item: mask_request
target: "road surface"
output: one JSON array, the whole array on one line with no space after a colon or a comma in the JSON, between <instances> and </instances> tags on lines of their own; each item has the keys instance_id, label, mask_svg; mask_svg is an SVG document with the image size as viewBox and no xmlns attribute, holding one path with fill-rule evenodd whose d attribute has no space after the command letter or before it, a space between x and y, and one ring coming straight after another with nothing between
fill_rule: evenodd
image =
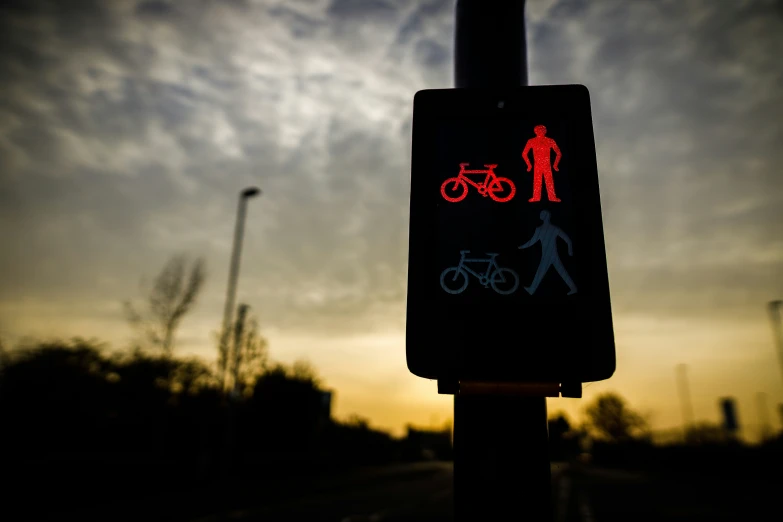
<instances>
[{"instance_id":1,"label":"road surface","mask_svg":"<svg viewBox=\"0 0 783 522\"><path fill-rule=\"evenodd\" d=\"M231 491L229 503L215 501L218 492L205 490L165 496L165 505L156 506L154 499L133 499L120 506L94 504L91 510L46 518L50 520L155 520L199 522L254 521L277 522L297 521L320 522L442 522L454 520L452 480L454 466L450 463L429 462L350 471L309 480L295 479L261 483L241 482ZM756 477L745 477L729 480L701 475L674 475L665 477L588 467L570 467L564 464L552 464L552 493L555 522L641 522L652 521L691 522L751 520L758 522L783 520L778 502L781 485Z\"/></svg>"},{"instance_id":2,"label":"road surface","mask_svg":"<svg viewBox=\"0 0 783 522\"><path fill-rule=\"evenodd\" d=\"M649 521L686 522L716 522L745 520L757 522L770 522L783 520L779 496L783 484L775 483L763 477L718 477L700 474L696 470L687 474L670 474L660 476L588 467L566 473L555 487L555 491L567 489L571 491L568 509L569 513L578 513L584 521L612 522L619 521L645 522Z\"/></svg>"},{"instance_id":3,"label":"road surface","mask_svg":"<svg viewBox=\"0 0 783 522\"><path fill-rule=\"evenodd\" d=\"M364 470L335 479L325 479L315 487L315 491L301 497L297 496L278 502L271 502L263 506L249 506L210 516L196 518L191 522L218 522L226 520L245 521L293 521L306 520L310 522L410 522L419 521L442 522L454 520L452 491L453 467L452 463L439 462L397 466L384 469Z\"/></svg>"}]
</instances>

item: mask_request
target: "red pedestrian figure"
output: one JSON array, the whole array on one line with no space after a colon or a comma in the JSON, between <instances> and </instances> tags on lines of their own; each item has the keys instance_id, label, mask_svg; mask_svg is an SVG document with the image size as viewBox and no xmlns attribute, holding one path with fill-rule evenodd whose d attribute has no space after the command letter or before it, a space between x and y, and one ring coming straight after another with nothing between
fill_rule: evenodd
<instances>
[{"instance_id":1,"label":"red pedestrian figure","mask_svg":"<svg viewBox=\"0 0 783 522\"><path fill-rule=\"evenodd\" d=\"M562 154L554 140L545 136L547 128L543 125L537 125L534 129L536 136L528 141L521 157L526 161L528 173L533 168L528 158L528 152L533 149L534 168L533 197L529 199L529 202L537 202L541 200L542 177L546 184L548 200L551 202L560 202L561 200L556 197L554 183L550 166L551 149L556 153L556 158L552 167L556 171L558 171L558 164L561 158Z\"/></svg>"}]
</instances>

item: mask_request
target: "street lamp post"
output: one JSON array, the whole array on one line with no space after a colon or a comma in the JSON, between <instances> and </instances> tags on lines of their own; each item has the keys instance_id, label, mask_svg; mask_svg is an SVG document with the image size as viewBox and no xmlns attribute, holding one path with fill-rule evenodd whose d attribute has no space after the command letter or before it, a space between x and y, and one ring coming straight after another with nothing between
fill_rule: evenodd
<instances>
[{"instance_id":1,"label":"street lamp post","mask_svg":"<svg viewBox=\"0 0 783 522\"><path fill-rule=\"evenodd\" d=\"M256 187L248 187L240 192L231 259L222 329L220 339L220 363L219 367L221 383L221 389L225 388L226 373L228 369L229 341L238 277L245 220L247 201L251 198L261 194L261 190Z\"/></svg>"}]
</instances>

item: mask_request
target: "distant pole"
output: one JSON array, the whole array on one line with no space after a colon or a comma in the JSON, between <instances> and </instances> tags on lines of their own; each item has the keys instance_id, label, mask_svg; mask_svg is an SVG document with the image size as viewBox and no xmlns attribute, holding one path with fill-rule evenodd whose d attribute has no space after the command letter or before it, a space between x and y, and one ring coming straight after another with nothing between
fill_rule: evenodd
<instances>
[{"instance_id":1,"label":"distant pole","mask_svg":"<svg viewBox=\"0 0 783 522\"><path fill-rule=\"evenodd\" d=\"M692 405L688 380L686 364L679 364L676 369L678 389L683 418L683 431L685 436L687 437L688 429L694 424L694 413Z\"/></svg>"},{"instance_id":2,"label":"distant pole","mask_svg":"<svg viewBox=\"0 0 783 522\"><path fill-rule=\"evenodd\" d=\"M723 418L723 428L727 435L732 439L736 438L740 430L736 401L731 397L725 397L720 400L720 407Z\"/></svg>"},{"instance_id":3,"label":"distant pole","mask_svg":"<svg viewBox=\"0 0 783 522\"><path fill-rule=\"evenodd\" d=\"M229 342L237 284L244 231L247 201L251 198L261 194L261 189L254 187L248 187L240 192L239 197L232 252L224 311L223 322L220 339L219 367L221 386L221 390L224 390L229 363Z\"/></svg>"},{"instance_id":4,"label":"distant pole","mask_svg":"<svg viewBox=\"0 0 783 522\"><path fill-rule=\"evenodd\" d=\"M764 442L770 437L770 427L766 399L767 394L763 392L759 392L757 396L758 420L759 424L759 438L760 442Z\"/></svg>"},{"instance_id":5,"label":"distant pole","mask_svg":"<svg viewBox=\"0 0 783 522\"><path fill-rule=\"evenodd\" d=\"M768 310L769 312L773 330L773 337L781 368L781 375L783 378L783 319L781 316L781 310L783 307L783 300L773 300L768 303Z\"/></svg>"}]
</instances>

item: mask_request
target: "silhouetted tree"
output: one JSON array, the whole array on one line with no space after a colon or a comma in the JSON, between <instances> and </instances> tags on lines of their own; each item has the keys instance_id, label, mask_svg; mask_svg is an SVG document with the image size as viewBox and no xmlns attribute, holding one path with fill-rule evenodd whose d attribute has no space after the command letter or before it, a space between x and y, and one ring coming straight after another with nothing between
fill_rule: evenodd
<instances>
[{"instance_id":1,"label":"silhouetted tree","mask_svg":"<svg viewBox=\"0 0 783 522\"><path fill-rule=\"evenodd\" d=\"M169 260L154 282L147 300L147 310L141 313L129 300L124 303L127 319L132 326L144 335L152 344L161 348L164 355L170 357L173 351L175 332L185 314L192 308L203 286L206 276L204 261L199 258L192 265L188 275L185 256L175 256Z\"/></svg>"},{"instance_id":2,"label":"silhouetted tree","mask_svg":"<svg viewBox=\"0 0 783 522\"><path fill-rule=\"evenodd\" d=\"M0 448L6 448L0 468L21 492L34 486L49 496L72 500L87 507L97 497L111 498L113 490L123 489L126 499L139 492L172 488L192 488L194 482L215 473L223 451L225 402L211 369L198 359L183 360L140 350L110 354L101 343L76 339L16 346L9 352L0 385ZM390 462L400 451L400 442L358 418L347 424L335 423L329 418L328 393L320 387L320 380L312 364L300 360L291 365L257 363L265 368L253 384L253 395L237 404L236 444L233 450L249 477L261 473L271 478L285 472L298 473L305 467L342 466ZM255 343L258 354L245 361L266 361L266 345ZM244 466L254 457L257 466ZM35 515L31 519L44 520L48 517ZM95 496L83 495L89 489Z\"/></svg>"},{"instance_id":3,"label":"silhouetted tree","mask_svg":"<svg viewBox=\"0 0 783 522\"><path fill-rule=\"evenodd\" d=\"M321 380L317 373L316 369L314 367L309 361L300 359L294 362L289 373L290 378L298 381L311 383L316 389L322 385Z\"/></svg>"},{"instance_id":4,"label":"silhouetted tree","mask_svg":"<svg viewBox=\"0 0 783 522\"><path fill-rule=\"evenodd\" d=\"M580 443L584 435L582 431L574 429L564 413L559 413L548 420L549 444L550 456L552 460L570 460L576 458L580 451Z\"/></svg>"},{"instance_id":5,"label":"silhouetted tree","mask_svg":"<svg viewBox=\"0 0 783 522\"><path fill-rule=\"evenodd\" d=\"M304 389L316 390L320 390L321 380L312 364L305 360L297 360L290 366L279 363L275 363L266 366L266 370L258 381L256 388L261 390L267 383L285 382Z\"/></svg>"},{"instance_id":6,"label":"silhouetted tree","mask_svg":"<svg viewBox=\"0 0 783 522\"><path fill-rule=\"evenodd\" d=\"M69 342L55 341L15 350L0 382L0 411L3 415L2 424L16 428L5 433L23 447L38 447L46 443L52 432L58 432L57 445L78 447L85 440L81 431L87 426L99 424L106 415L108 404L111 400L110 384L105 378L111 370L111 363L101 355L102 346L94 341L75 339ZM69 426L69 430L63 430L62 426Z\"/></svg>"},{"instance_id":7,"label":"silhouetted tree","mask_svg":"<svg viewBox=\"0 0 783 522\"><path fill-rule=\"evenodd\" d=\"M1 338L0 341L0 376L2 375L3 369L6 366L11 362L10 354L8 352Z\"/></svg>"},{"instance_id":8,"label":"silhouetted tree","mask_svg":"<svg viewBox=\"0 0 783 522\"><path fill-rule=\"evenodd\" d=\"M192 357L191 359L179 360L171 375L171 390L176 394L180 394L195 395L206 389L214 388L217 384L216 379L212 371L201 361Z\"/></svg>"},{"instance_id":9,"label":"silhouetted tree","mask_svg":"<svg viewBox=\"0 0 783 522\"><path fill-rule=\"evenodd\" d=\"M264 336L260 334L259 322L256 316L251 316L247 321L244 331L240 341L236 362L237 368L236 373L239 384L239 391L242 395L247 396L252 395L252 390L257 380L264 372L267 368L268 362L268 342Z\"/></svg>"},{"instance_id":10,"label":"silhouetted tree","mask_svg":"<svg viewBox=\"0 0 783 522\"><path fill-rule=\"evenodd\" d=\"M727 443L730 439L726 431L722 426L705 422L696 424L686 429L685 434L685 440L687 444L698 445L714 445Z\"/></svg>"},{"instance_id":11,"label":"silhouetted tree","mask_svg":"<svg viewBox=\"0 0 783 522\"><path fill-rule=\"evenodd\" d=\"M611 392L598 396L595 400L586 410L588 430L596 437L611 442L623 442L642 434L647 427L647 424L643 417L628 407L625 401L621 396Z\"/></svg>"},{"instance_id":12,"label":"silhouetted tree","mask_svg":"<svg viewBox=\"0 0 783 522\"><path fill-rule=\"evenodd\" d=\"M249 402L249 410L253 412L251 417L263 423L264 427L260 432L256 442L278 448L282 451L297 452L311 446L316 434L322 410L322 391L319 387L317 378L311 368L305 365L296 363L292 366L277 364L271 365L256 382L253 389L252 398Z\"/></svg>"},{"instance_id":13,"label":"silhouetted tree","mask_svg":"<svg viewBox=\"0 0 783 522\"><path fill-rule=\"evenodd\" d=\"M357 414L351 414L346 420L344 424L347 426L354 428L365 430L369 430L369 422L366 418L361 416Z\"/></svg>"},{"instance_id":14,"label":"silhouetted tree","mask_svg":"<svg viewBox=\"0 0 783 522\"><path fill-rule=\"evenodd\" d=\"M559 414L548 420L548 428L550 439L560 439L572 429L566 417L563 413L559 413Z\"/></svg>"},{"instance_id":15,"label":"silhouetted tree","mask_svg":"<svg viewBox=\"0 0 783 522\"><path fill-rule=\"evenodd\" d=\"M390 434L370 427L368 420L353 413L345 422L333 422L328 432L329 448L344 462L367 464L379 464L391 461L404 452L406 444L401 440L393 438ZM423 455L420 450L414 458L422 458Z\"/></svg>"}]
</instances>

